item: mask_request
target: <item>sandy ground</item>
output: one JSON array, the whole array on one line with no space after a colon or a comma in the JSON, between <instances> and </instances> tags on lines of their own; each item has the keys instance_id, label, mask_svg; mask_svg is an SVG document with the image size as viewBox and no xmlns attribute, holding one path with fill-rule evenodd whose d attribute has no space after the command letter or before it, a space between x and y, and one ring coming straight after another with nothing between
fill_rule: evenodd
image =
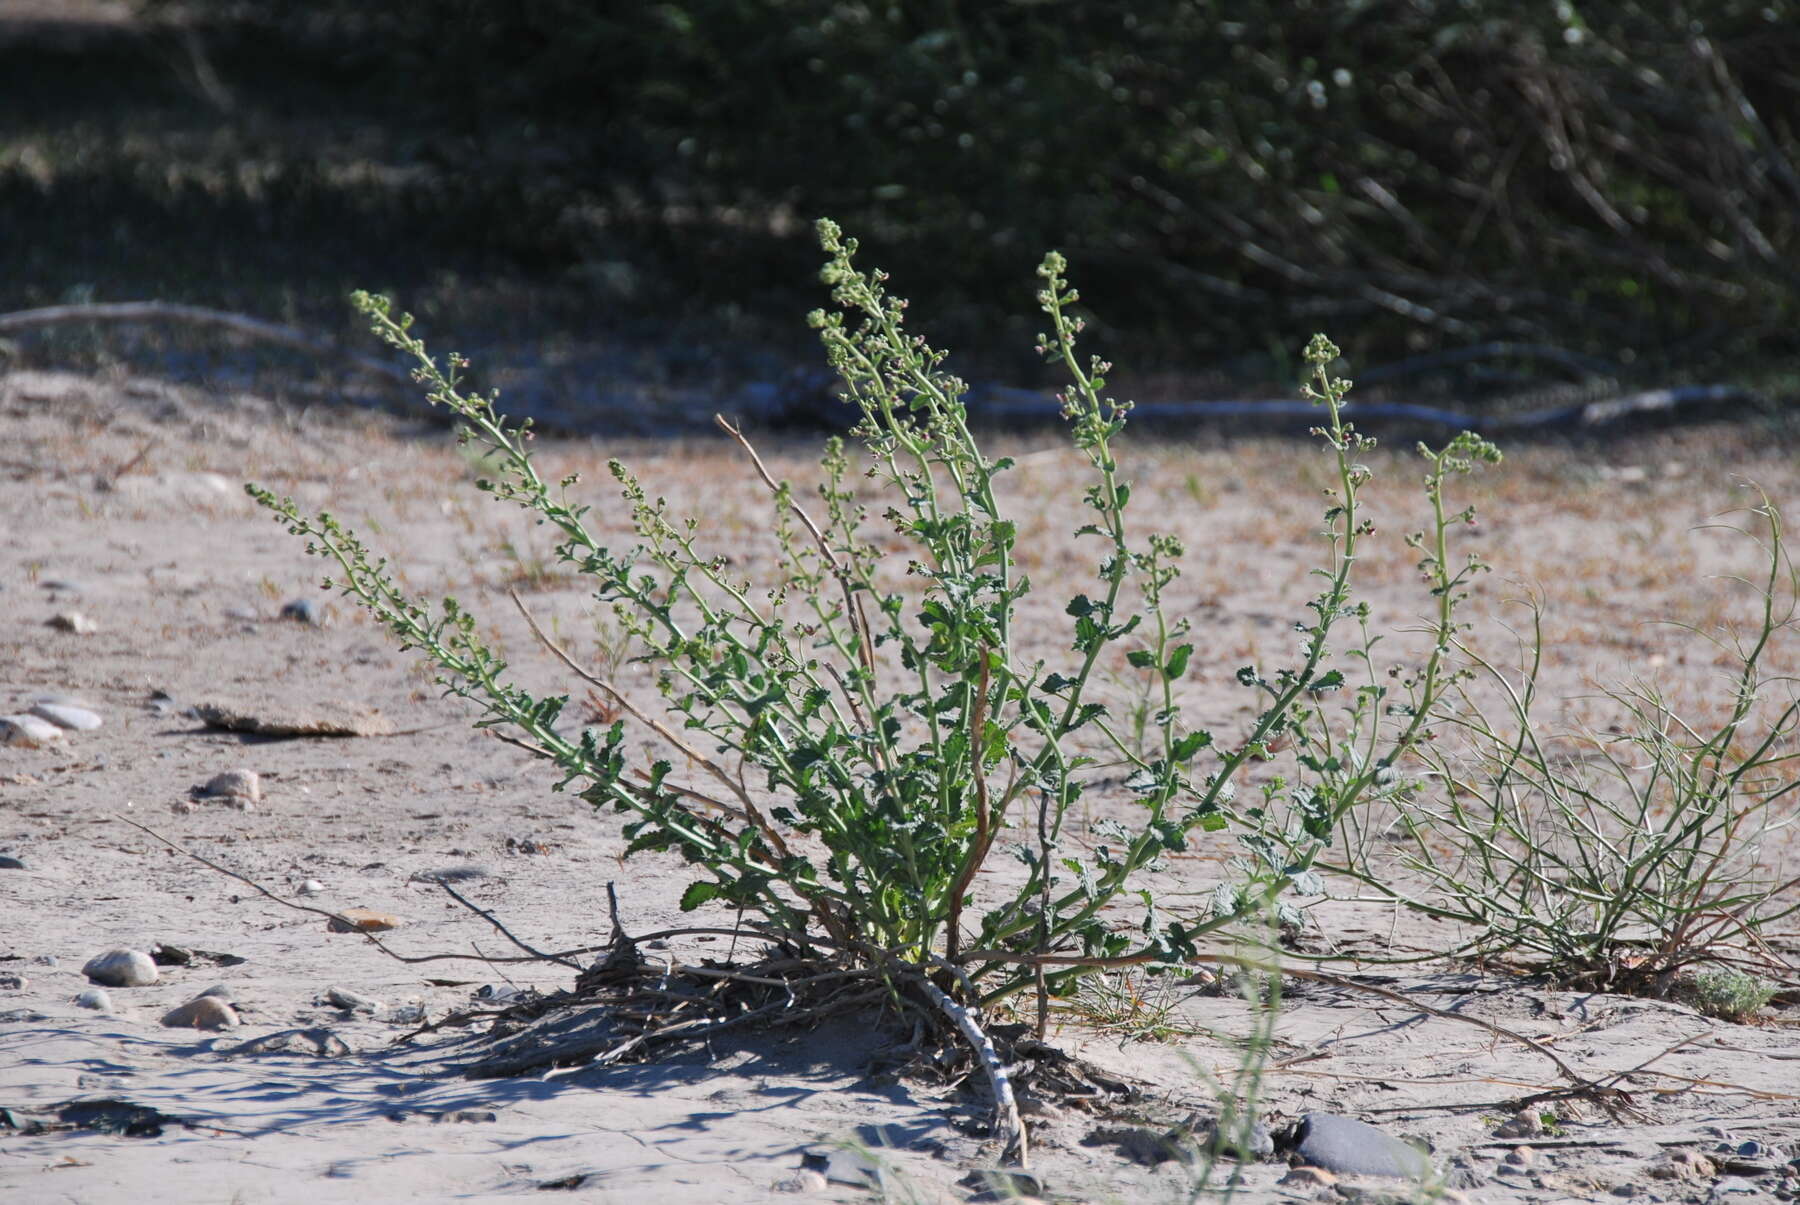
<instances>
[{"instance_id":1,"label":"sandy ground","mask_svg":"<svg viewBox=\"0 0 1800 1205\"><path fill-rule=\"evenodd\" d=\"M128 381L16 372L0 381L0 713L53 693L84 701L106 722L43 750L0 746L0 849L25 865L0 871L0 973L22 978L0 1001L0 1198L36 1202L481 1200L559 1190L587 1200L780 1200L808 1150L885 1143L895 1198L968 1200L963 1177L988 1161L969 1097L868 1074L871 1029L861 1021L749 1037L660 1062L498 1082L462 1080L451 1071L469 1039L452 1031L396 1046L414 1014L439 1019L485 988L568 986L565 970L479 961L509 951L503 938L429 881L429 873L470 867L461 889L541 949L571 949L607 940L606 883L616 883L626 924L639 934L678 923L682 868L650 859L621 864L618 817L593 817L520 752L467 727L468 714L358 612L320 593L321 566L240 491L252 479L339 514L402 566L411 589L454 593L482 615L535 688L559 684L503 600L512 584L577 652L600 658L617 636L593 604L529 544L526 526L473 491L474 469L440 428ZM1547 1042L1585 1076L1654 1065L1629 1081L1633 1116L1564 1101L1549 1134L1499 1136L1517 1098L1560 1085L1545 1056L1481 1028L1369 993L1295 982L1284 1001L1264 1087L1271 1123L1327 1109L1428 1141L1450 1184L1471 1200L1758 1200L1795 1180L1756 1173L1755 1158L1700 1169L1679 1159L1752 1140L1800 1153L1800 1050L1791 1003L1749 1026L1711 1020L1680 1004L1586 993L1440 962L1366 972L1365 982ZM1720 667L1664 618L1708 625L1749 613L1728 575L1757 567L1743 541L1688 529L1748 500L1738 480L1755 479L1779 502L1800 503L1793 458L1738 431L1643 436L1602 454L1528 448L1477 488L1480 551L1498 567L1474 600L1484 638L1503 640L1504 600L1535 588L1549 603L1547 689L1567 715L1605 724L1589 682L1628 669L1700 698ZM1137 444L1140 506L1182 532L1192 550L1178 603L1200 635L1191 706L1227 730L1248 714L1230 671L1286 647L1316 547L1318 458L1296 444L1181 445L1158 439ZM1179 992L1171 1041L1134 1041L1066 1017L1055 1042L1146 1088L1149 1122L1212 1108L1206 1074L1230 1075L1254 1018L1235 997ZM709 535L756 573L768 507L721 445L547 445L549 467L604 482L603 457L623 454L656 490L706 513ZM1058 1106L1035 1118L1035 1164L1051 1195L1073 1200L1183 1200L1188 1170L1125 1158L1107 1120ZM1082 588L1090 553L1056 536L1079 522L1069 454L1044 439L1011 439L1036 530L1025 530L1047 654L1063 636L1052 599ZM330 709L338 699L379 709L395 735L276 740L209 729L189 708L212 699ZM472 958L406 964L166 848L119 819L127 816L287 897L317 881L312 904L393 914L395 950ZM110 989L110 1013L76 1007L85 960L106 949L158 943L207 952L148 986ZM1374 906L1338 903L1320 913L1319 931L1357 947L1432 948L1444 935ZM28 1128L70 1102L111 1098L177 1117L153 1137ZM1399 627L1424 610L1397 537L1368 563L1377 611ZM243 1025L221 1035L161 1026L161 1014L217 983L227 986ZM1390 531L1413 525L1416 466L1383 453L1371 502ZM1232 850L1224 837L1171 870L1158 885L1204 898ZM259 774L264 797L247 810L191 793L218 773L241 768ZM326 1032L350 1053L239 1050L248 1040L297 1028ZM1272 1162L1246 1169L1250 1199L1306 1198ZM349 1014L324 998L333 986L383 1001L382 1017ZM773 446L776 472L805 477L806 450ZM311 599L319 624L280 618L284 604ZM719 956L720 948L688 937L670 956ZM86 634L46 626L72 610L93 623ZM863 1199L859 1189L834 1183L813 1199Z\"/></svg>"}]
</instances>

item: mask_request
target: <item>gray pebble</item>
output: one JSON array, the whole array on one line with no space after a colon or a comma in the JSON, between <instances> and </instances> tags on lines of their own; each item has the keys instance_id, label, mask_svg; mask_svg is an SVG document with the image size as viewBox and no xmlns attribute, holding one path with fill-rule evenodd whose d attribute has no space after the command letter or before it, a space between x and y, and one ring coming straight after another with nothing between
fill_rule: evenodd
<instances>
[{"instance_id":1,"label":"gray pebble","mask_svg":"<svg viewBox=\"0 0 1800 1205\"><path fill-rule=\"evenodd\" d=\"M324 885L316 879L307 879L300 886L298 890L300 895L310 896L322 893L325 889Z\"/></svg>"},{"instance_id":2,"label":"gray pebble","mask_svg":"<svg viewBox=\"0 0 1800 1205\"><path fill-rule=\"evenodd\" d=\"M0 990L22 990L29 986L29 980L21 975L9 972L0 974Z\"/></svg>"},{"instance_id":3,"label":"gray pebble","mask_svg":"<svg viewBox=\"0 0 1800 1205\"><path fill-rule=\"evenodd\" d=\"M45 579L39 583L41 589L53 593L79 595L84 592L84 586L78 582L66 579Z\"/></svg>"},{"instance_id":4,"label":"gray pebble","mask_svg":"<svg viewBox=\"0 0 1800 1205\"><path fill-rule=\"evenodd\" d=\"M1731 1196L1760 1196L1763 1190L1751 1180L1738 1176L1723 1176L1714 1182L1711 1189L1711 1198L1716 1199Z\"/></svg>"},{"instance_id":5,"label":"gray pebble","mask_svg":"<svg viewBox=\"0 0 1800 1205\"><path fill-rule=\"evenodd\" d=\"M0 855L0 869L8 869L21 870L26 869L25 863L18 858L8 855Z\"/></svg>"},{"instance_id":6,"label":"gray pebble","mask_svg":"<svg viewBox=\"0 0 1800 1205\"><path fill-rule=\"evenodd\" d=\"M102 726L102 718L95 712L72 704L48 702L39 702L31 708L30 714L50 722L62 728L80 731L90 731Z\"/></svg>"},{"instance_id":7,"label":"gray pebble","mask_svg":"<svg viewBox=\"0 0 1800 1205\"><path fill-rule=\"evenodd\" d=\"M112 1009L110 997L106 991L98 988L90 988L82 991L74 999L75 1004L80 1007L109 1013Z\"/></svg>"},{"instance_id":8,"label":"gray pebble","mask_svg":"<svg viewBox=\"0 0 1800 1205\"><path fill-rule=\"evenodd\" d=\"M1294 1130L1295 1150L1303 1163L1343 1174L1354 1174L1416 1179L1428 1175L1431 1170L1430 1161L1423 1152L1375 1127L1353 1119L1325 1113L1308 1113L1300 1121Z\"/></svg>"},{"instance_id":9,"label":"gray pebble","mask_svg":"<svg viewBox=\"0 0 1800 1205\"><path fill-rule=\"evenodd\" d=\"M229 985L221 983L212 986L200 993L201 996L219 999L229 1003L234 1001L234 995Z\"/></svg>"},{"instance_id":10,"label":"gray pebble","mask_svg":"<svg viewBox=\"0 0 1800 1205\"><path fill-rule=\"evenodd\" d=\"M108 951L89 960L83 967L83 972L91 981L107 986L119 987L142 986L158 982L159 973L156 964L149 954L139 951L121 948Z\"/></svg>"}]
</instances>

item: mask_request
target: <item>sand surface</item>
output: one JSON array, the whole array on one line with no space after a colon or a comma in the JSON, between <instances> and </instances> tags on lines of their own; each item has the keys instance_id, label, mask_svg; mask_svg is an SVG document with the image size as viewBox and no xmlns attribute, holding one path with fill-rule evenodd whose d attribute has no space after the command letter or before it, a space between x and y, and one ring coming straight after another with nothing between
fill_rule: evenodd
<instances>
[{"instance_id":1,"label":"sand surface","mask_svg":"<svg viewBox=\"0 0 1800 1205\"><path fill-rule=\"evenodd\" d=\"M247 479L337 513L403 568L410 589L455 594L481 614L535 689L573 689L534 648L503 593L514 586L578 654L602 660L616 637L605 614L534 545L524 521L474 491L475 470L441 428L132 381L17 372L0 383L0 713L55 694L88 704L105 724L41 749L0 746L0 851L26 863L0 873L0 970L27 980L0 997L0 1199L37 1202L485 1200L555 1191L595 1201L782 1201L808 1150L884 1143L895 1199L969 1200L968 1171L992 1163L977 1096L868 1072L877 1032L864 1018L742 1037L656 1062L499 1081L468 1081L451 1072L474 1035L453 1029L397 1045L393 1039L497 989L568 987L563 968L480 961L516 950L429 877L467 867L460 890L540 949L571 949L607 941L606 883L615 883L625 924L639 934L681 923L682 867L649 857L621 864L620 821L558 794L529 756L467 726L471 713L354 608L319 591L322 566L242 494ZM1284 1001L1263 1092L1272 1125L1324 1109L1423 1140L1469 1200L1756 1200L1796 1181L1729 1165L1658 1179L1676 1154L1753 1140L1800 1154L1800 1045L1791 995L1753 1026L1714 1021L1679 1003L1567 991L1543 982L1433 961L1361 972L1367 983L1546 1042L1585 1077L1649 1067L1620 1083L1634 1112L1613 1115L1591 1102L1546 1102L1560 1124L1526 1139L1496 1136L1519 1098L1563 1084L1545 1056L1487 1030L1372 994L1295 980ZM1755 571L1753 551L1689 528L1748 500L1737 480L1751 477L1800 516L1800 470L1742 433L1711 431L1641 438L1604 454L1528 448L1479 489L1482 552L1501 569L1479 587L1475 619L1499 641L1505 599L1536 587L1549 604L1547 684L1566 713L1605 723L1589 682L1621 667L1662 677L1676 695L1705 692L1719 666L1660 617L1707 624L1747 615L1745 599L1717 575ZM1161 439L1140 444L1140 503L1190 544L1180 603L1201 636L1191 705L1227 730L1249 714L1231 669L1286 647L1315 553L1317 456L1295 443L1184 447ZM1206 1075L1230 1075L1255 1018L1234 995L1176 989L1171 1041L1125 1041L1093 1019L1061 1018L1053 1041L1145 1090L1146 1125L1213 1108ZM708 537L757 571L768 504L722 444L546 445L551 469L584 471L605 533L623 536L600 463L622 454L656 491L705 511ZM1052 1196L1075 1200L1182 1200L1189 1170L1122 1155L1117 1120L1056 1104L1034 1116L1034 1165ZM1036 531L1024 530L1047 651L1063 638L1058 603L1091 575L1090 553L1055 537L1080 520L1072 457L1045 438L1012 438ZM382 937L398 952L475 956L407 964L163 846L119 819L126 816L282 895L328 909L370 908L402 922ZM1379 906L1336 902L1317 913L1317 933L1360 949L1442 949L1448 935ZM110 988L110 1013L75 1006L93 954L160 943L203 953L148 986ZM368 735L280 737L208 726L193 708L222 701L239 711L357 717ZM123 1100L173 1118L153 1137L24 1127L88 1100ZM1396 538L1370 559L1371 595L1397 627L1424 611ZM222 1034L162 1027L162 1014L218 983L226 986L243 1024ZM1233 850L1226 835L1159 877L1159 889L1205 898ZM1373 499L1404 530L1417 467L1384 454ZM295 1028L330 1035L326 1047L243 1053L244 1042ZM194 796L217 773L254 770L262 799ZM1247 1167L1249 1199L1305 1198L1313 1189L1275 1187L1285 1165ZM325 999L333 986L382 1001L382 1016L353 1015ZM807 449L770 445L775 472L806 477ZM722 942L677 938L669 957L722 957ZM811 1199L866 1199L866 1191L834 1182ZM651 700L647 670L626 664L619 676ZM70 611L92 622L90 633L47 626ZM303 599L319 623L281 617Z\"/></svg>"}]
</instances>

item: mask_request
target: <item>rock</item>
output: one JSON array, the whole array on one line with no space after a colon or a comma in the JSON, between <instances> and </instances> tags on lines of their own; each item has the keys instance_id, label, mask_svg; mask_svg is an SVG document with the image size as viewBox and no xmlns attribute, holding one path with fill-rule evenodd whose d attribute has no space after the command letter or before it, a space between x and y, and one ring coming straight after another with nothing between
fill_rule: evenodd
<instances>
[{"instance_id":1,"label":"rock","mask_svg":"<svg viewBox=\"0 0 1800 1205\"><path fill-rule=\"evenodd\" d=\"M212 995L201 995L171 1010L162 1017L161 1023L164 1027L215 1030L233 1028L241 1023L231 1004Z\"/></svg>"},{"instance_id":2,"label":"rock","mask_svg":"<svg viewBox=\"0 0 1800 1205\"><path fill-rule=\"evenodd\" d=\"M248 769L233 769L216 774L197 792L204 797L241 799L247 802L256 802L262 799L260 779L256 772Z\"/></svg>"},{"instance_id":3,"label":"rock","mask_svg":"<svg viewBox=\"0 0 1800 1205\"><path fill-rule=\"evenodd\" d=\"M64 730L39 716L27 714L0 716L0 744L31 748L38 748L64 740Z\"/></svg>"},{"instance_id":4,"label":"rock","mask_svg":"<svg viewBox=\"0 0 1800 1205\"><path fill-rule=\"evenodd\" d=\"M112 987L126 987L143 986L156 983L159 977L158 967L149 954L140 951L120 948L108 951L89 960L83 967L83 974L93 982Z\"/></svg>"},{"instance_id":5,"label":"rock","mask_svg":"<svg viewBox=\"0 0 1800 1205\"><path fill-rule=\"evenodd\" d=\"M29 980L24 976L14 973L0 973L0 990L24 990L29 984Z\"/></svg>"},{"instance_id":6,"label":"rock","mask_svg":"<svg viewBox=\"0 0 1800 1205\"><path fill-rule=\"evenodd\" d=\"M325 997L333 1006L354 1012L363 1012L378 1017L385 1009L385 1004L378 999L344 988L333 986L326 991Z\"/></svg>"},{"instance_id":7,"label":"rock","mask_svg":"<svg viewBox=\"0 0 1800 1205\"><path fill-rule=\"evenodd\" d=\"M395 724L370 705L351 701L331 700L312 702L270 702L254 705L222 700L195 703L193 710L196 716L208 726L233 731L273 736L381 736L395 734Z\"/></svg>"},{"instance_id":8,"label":"rock","mask_svg":"<svg viewBox=\"0 0 1800 1205\"><path fill-rule=\"evenodd\" d=\"M803 1169L794 1175L776 1182L772 1187L774 1192L800 1194L825 1192L828 1187L828 1182L823 1174L811 1169Z\"/></svg>"},{"instance_id":9,"label":"rock","mask_svg":"<svg viewBox=\"0 0 1800 1205\"><path fill-rule=\"evenodd\" d=\"M1418 1179L1431 1174L1431 1163L1423 1152L1375 1127L1353 1119L1327 1113L1310 1113L1303 1116L1293 1131L1294 1151L1303 1163L1341 1174L1366 1175Z\"/></svg>"},{"instance_id":10,"label":"rock","mask_svg":"<svg viewBox=\"0 0 1800 1205\"><path fill-rule=\"evenodd\" d=\"M8 855L0 855L0 869L6 869L21 870L26 869L25 863L21 860L15 857Z\"/></svg>"},{"instance_id":11,"label":"rock","mask_svg":"<svg viewBox=\"0 0 1800 1205\"><path fill-rule=\"evenodd\" d=\"M81 583L66 579L45 579L39 583L41 589L52 594L62 594L78 596L85 592L85 586Z\"/></svg>"},{"instance_id":12,"label":"rock","mask_svg":"<svg viewBox=\"0 0 1800 1205\"><path fill-rule=\"evenodd\" d=\"M98 630L95 622L79 611L66 611L57 613L50 620L46 621L46 625L58 630L65 631L78 635L92 634Z\"/></svg>"},{"instance_id":13,"label":"rock","mask_svg":"<svg viewBox=\"0 0 1800 1205\"><path fill-rule=\"evenodd\" d=\"M31 707L30 714L48 721L64 729L87 731L97 729L103 725L102 717L88 709L70 704L51 702L40 702Z\"/></svg>"},{"instance_id":14,"label":"rock","mask_svg":"<svg viewBox=\"0 0 1800 1205\"><path fill-rule=\"evenodd\" d=\"M365 908L350 908L343 910L329 921L328 928L334 932L379 932L397 928L403 923L399 917Z\"/></svg>"},{"instance_id":15,"label":"rock","mask_svg":"<svg viewBox=\"0 0 1800 1205\"><path fill-rule=\"evenodd\" d=\"M109 1013L112 1009L111 997L104 990L97 988L90 988L82 991L74 999L74 1003L80 1007Z\"/></svg>"},{"instance_id":16,"label":"rock","mask_svg":"<svg viewBox=\"0 0 1800 1205\"><path fill-rule=\"evenodd\" d=\"M200 997L215 998L231 1004L234 1000L234 994L228 985L222 983L213 985L201 993Z\"/></svg>"},{"instance_id":17,"label":"rock","mask_svg":"<svg viewBox=\"0 0 1800 1205\"><path fill-rule=\"evenodd\" d=\"M1735 1196L1761 1196L1763 1190L1751 1180L1740 1176L1727 1175L1720 1178L1713 1183L1709 1199L1715 1200Z\"/></svg>"},{"instance_id":18,"label":"rock","mask_svg":"<svg viewBox=\"0 0 1800 1205\"><path fill-rule=\"evenodd\" d=\"M1278 1183L1283 1186L1301 1189L1325 1189L1337 1184L1337 1176L1325 1169L1306 1165L1301 1165L1292 1168Z\"/></svg>"},{"instance_id":19,"label":"rock","mask_svg":"<svg viewBox=\"0 0 1800 1205\"><path fill-rule=\"evenodd\" d=\"M1517 1168L1528 1168L1535 1163L1535 1154L1531 1148L1523 1146L1513 1148L1504 1156L1503 1163Z\"/></svg>"},{"instance_id":20,"label":"rock","mask_svg":"<svg viewBox=\"0 0 1800 1205\"><path fill-rule=\"evenodd\" d=\"M308 879L301 884L297 892L304 896L310 896L322 893L325 889L324 885L316 879Z\"/></svg>"}]
</instances>

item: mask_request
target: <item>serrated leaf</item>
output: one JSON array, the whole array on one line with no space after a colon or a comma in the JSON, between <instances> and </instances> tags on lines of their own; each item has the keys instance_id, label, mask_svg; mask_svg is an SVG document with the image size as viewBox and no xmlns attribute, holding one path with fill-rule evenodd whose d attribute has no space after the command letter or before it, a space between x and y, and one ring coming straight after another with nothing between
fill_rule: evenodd
<instances>
[{"instance_id":1,"label":"serrated leaf","mask_svg":"<svg viewBox=\"0 0 1800 1205\"><path fill-rule=\"evenodd\" d=\"M1180 738L1174 743L1172 752L1174 760L1179 763L1190 759L1203 749L1211 746L1212 738L1210 732L1203 730L1196 730Z\"/></svg>"},{"instance_id":2,"label":"serrated leaf","mask_svg":"<svg viewBox=\"0 0 1800 1205\"><path fill-rule=\"evenodd\" d=\"M710 901L719 897L722 893L718 883L703 881L695 881L685 890L680 898L679 905L681 911L690 912Z\"/></svg>"}]
</instances>

